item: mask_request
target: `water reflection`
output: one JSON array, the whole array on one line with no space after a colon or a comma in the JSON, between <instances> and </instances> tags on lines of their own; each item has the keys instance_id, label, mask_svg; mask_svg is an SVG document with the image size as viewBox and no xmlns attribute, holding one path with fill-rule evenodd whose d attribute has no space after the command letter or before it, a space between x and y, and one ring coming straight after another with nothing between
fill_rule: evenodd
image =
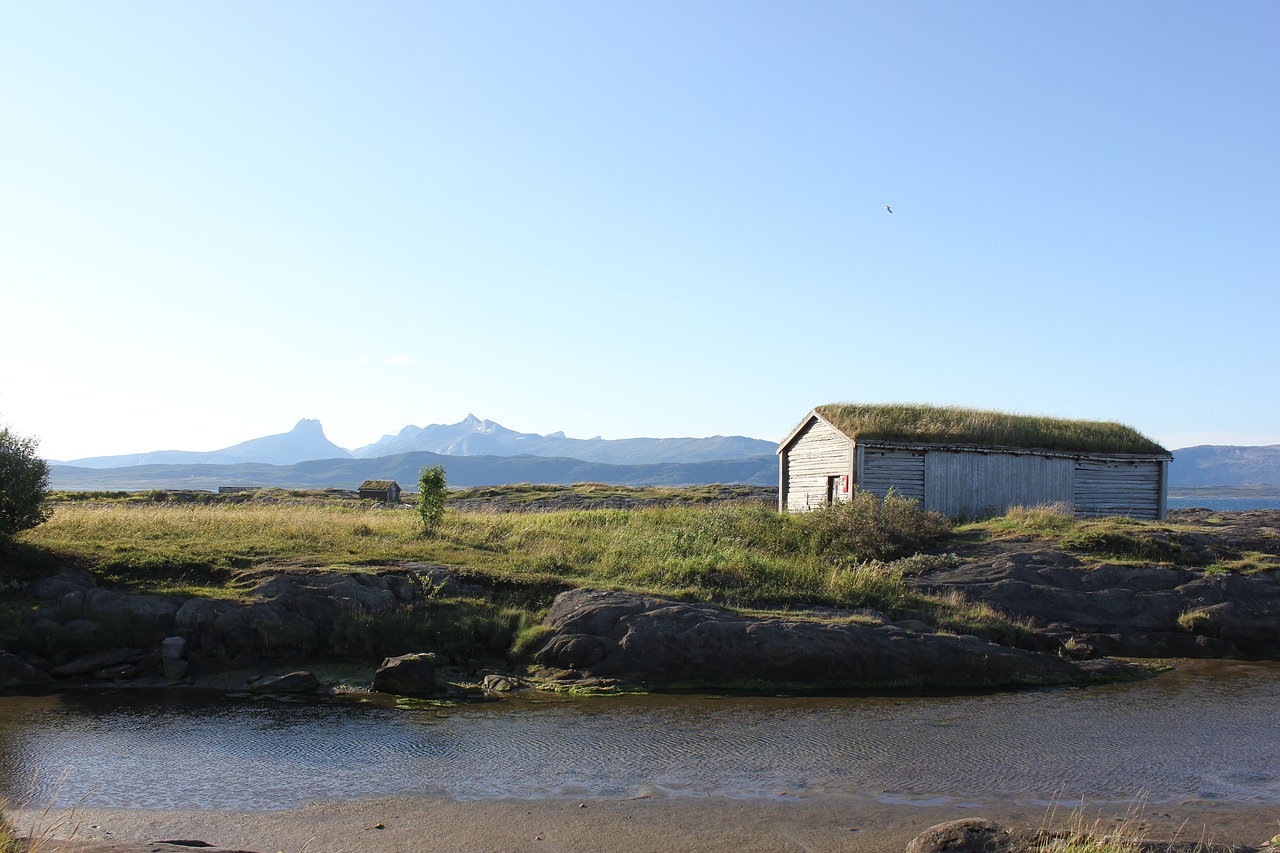
<instances>
[{"instance_id":1,"label":"water reflection","mask_svg":"<svg viewBox=\"0 0 1280 853\"><path fill-rule=\"evenodd\" d=\"M244 809L292 807L310 801L415 793L459 798L632 796L654 790L679 795L786 797L822 792L870 795L888 802L979 804L996 798L1044 802L1056 796L1126 802L1146 792L1150 802L1190 799L1280 804L1280 714L1280 663L1185 662L1177 671L1147 682L1093 688L953 697L756 698L630 697L587 700L548 698L451 709L407 709L349 702L283 702L267 699L214 697L189 692L89 694L0 698L0 795L16 796L38 772L38 797L51 797L58 774L67 772L57 799L71 802L92 791L90 802L99 806Z\"/></svg>"}]
</instances>

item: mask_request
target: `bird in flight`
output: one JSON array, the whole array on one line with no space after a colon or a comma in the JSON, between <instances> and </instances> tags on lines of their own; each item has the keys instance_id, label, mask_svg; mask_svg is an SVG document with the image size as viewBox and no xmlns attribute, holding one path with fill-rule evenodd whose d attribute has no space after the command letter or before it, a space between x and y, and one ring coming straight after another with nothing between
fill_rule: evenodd
<instances>
[{"instance_id":1,"label":"bird in flight","mask_svg":"<svg viewBox=\"0 0 1280 853\"><path fill-rule=\"evenodd\" d=\"M892 209L891 209L890 205L886 204L884 206L887 212L891 214L893 213Z\"/></svg>"}]
</instances>

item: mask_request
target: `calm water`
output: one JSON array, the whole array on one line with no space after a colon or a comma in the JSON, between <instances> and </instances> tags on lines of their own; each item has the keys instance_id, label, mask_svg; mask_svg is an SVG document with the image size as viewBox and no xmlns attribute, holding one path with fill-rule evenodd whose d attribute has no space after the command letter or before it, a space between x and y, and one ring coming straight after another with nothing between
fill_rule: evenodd
<instances>
[{"instance_id":1,"label":"calm water","mask_svg":"<svg viewBox=\"0 0 1280 853\"><path fill-rule=\"evenodd\" d=\"M1168 509L1193 508L1202 508L1224 512L1230 512L1263 509L1280 509L1280 498L1217 498L1195 497L1168 497L1167 502Z\"/></svg>"},{"instance_id":2,"label":"calm water","mask_svg":"<svg viewBox=\"0 0 1280 853\"><path fill-rule=\"evenodd\" d=\"M656 697L523 701L447 709L383 707L355 702L288 702L176 692L0 697L0 796L16 797L38 775L36 799L51 797L61 776L58 803L71 803L88 794L86 805L159 808L278 809L314 801L415 793L459 798L618 797L654 792L693 796L784 797L824 792L870 796L886 802L980 804L994 800L1047 801L1053 798L1130 802L1145 794L1149 802L1196 799L1280 805L1280 663L1187 662L1174 672L1137 684L958 697L764 698Z\"/></svg>"}]
</instances>

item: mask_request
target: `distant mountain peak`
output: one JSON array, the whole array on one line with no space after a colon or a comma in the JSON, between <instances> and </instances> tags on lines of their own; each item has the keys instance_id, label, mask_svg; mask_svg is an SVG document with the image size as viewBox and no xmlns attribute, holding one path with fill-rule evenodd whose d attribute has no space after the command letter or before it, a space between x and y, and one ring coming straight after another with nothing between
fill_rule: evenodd
<instances>
[{"instance_id":1,"label":"distant mountain peak","mask_svg":"<svg viewBox=\"0 0 1280 853\"><path fill-rule=\"evenodd\" d=\"M448 456L516 456L559 457L611 464L686 463L732 460L774 454L776 443L740 436L717 436L709 438L692 438L576 439L566 437L563 430L546 435L519 432L470 413L456 424L433 424L423 428L406 427L396 436L385 436L376 443L351 451L358 458L373 458L410 452L425 451Z\"/></svg>"}]
</instances>

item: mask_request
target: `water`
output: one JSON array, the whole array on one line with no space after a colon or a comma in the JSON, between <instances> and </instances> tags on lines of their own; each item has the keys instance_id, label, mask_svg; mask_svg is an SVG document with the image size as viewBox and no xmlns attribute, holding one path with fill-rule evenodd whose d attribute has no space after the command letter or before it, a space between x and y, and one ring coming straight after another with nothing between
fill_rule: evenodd
<instances>
[{"instance_id":1,"label":"water","mask_svg":"<svg viewBox=\"0 0 1280 853\"><path fill-rule=\"evenodd\" d=\"M117 807L255 810L291 808L312 801L413 794L456 798L623 797L659 792L677 796L790 797L825 793L869 796L888 803L977 805L995 800L1121 802L1213 801L1280 805L1280 664L1194 661L1158 678L1133 684L954 697L715 698L706 696L616 697L584 700L555 697L452 708L401 708L349 701L297 702L179 692L0 697L0 796L18 797L36 776L35 800Z\"/></svg>"},{"instance_id":2,"label":"water","mask_svg":"<svg viewBox=\"0 0 1280 853\"><path fill-rule=\"evenodd\" d=\"M1230 497L1222 498L1200 497L1167 497L1167 505L1169 509L1193 508L1203 508L1221 512L1230 512L1266 509L1280 509L1280 498L1248 498Z\"/></svg>"}]
</instances>

